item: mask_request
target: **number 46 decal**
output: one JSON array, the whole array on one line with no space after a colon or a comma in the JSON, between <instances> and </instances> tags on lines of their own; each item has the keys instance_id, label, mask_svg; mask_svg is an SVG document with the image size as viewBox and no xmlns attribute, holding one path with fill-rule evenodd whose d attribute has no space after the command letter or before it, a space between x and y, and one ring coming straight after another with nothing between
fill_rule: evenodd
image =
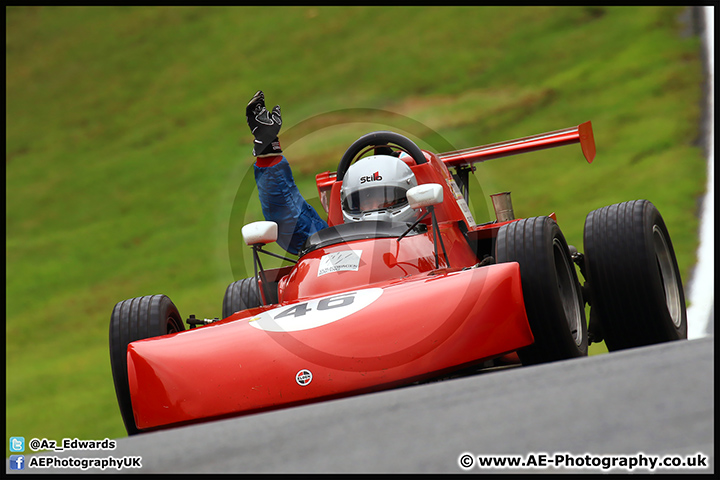
<instances>
[{"instance_id":1,"label":"number 46 decal","mask_svg":"<svg viewBox=\"0 0 720 480\"><path fill-rule=\"evenodd\" d=\"M264 312L249 321L250 325L261 330L276 332L286 332L304 330L319 327L345 318L365 308L378 299L382 294L383 290L379 288L370 288L331 296L323 297L295 304L279 307Z\"/></svg>"},{"instance_id":2,"label":"number 46 decal","mask_svg":"<svg viewBox=\"0 0 720 480\"><path fill-rule=\"evenodd\" d=\"M318 301L300 303L292 306L274 316L275 320L288 316L292 316L296 317L303 316L309 311L314 310L310 306L311 302L315 304L315 308L319 311L323 311L335 308L340 308L349 305L353 303L358 292L352 292L336 296L324 298Z\"/></svg>"}]
</instances>

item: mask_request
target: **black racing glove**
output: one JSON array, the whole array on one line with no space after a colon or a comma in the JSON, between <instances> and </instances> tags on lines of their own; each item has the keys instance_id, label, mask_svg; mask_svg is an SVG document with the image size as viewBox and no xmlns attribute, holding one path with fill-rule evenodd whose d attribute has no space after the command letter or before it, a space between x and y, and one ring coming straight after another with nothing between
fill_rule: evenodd
<instances>
[{"instance_id":1,"label":"black racing glove","mask_svg":"<svg viewBox=\"0 0 720 480\"><path fill-rule=\"evenodd\" d=\"M262 157L276 155L280 155L282 152L278 138L278 134L282 125L281 113L279 105L276 105L270 113L266 108L264 94L262 91L258 91L250 101L246 108L246 119L254 138L253 156Z\"/></svg>"}]
</instances>

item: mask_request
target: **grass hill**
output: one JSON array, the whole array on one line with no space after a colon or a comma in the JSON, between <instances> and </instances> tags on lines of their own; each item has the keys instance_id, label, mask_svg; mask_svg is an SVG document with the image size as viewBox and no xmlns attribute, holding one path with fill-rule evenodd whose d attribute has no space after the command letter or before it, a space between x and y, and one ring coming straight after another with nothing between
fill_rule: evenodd
<instances>
[{"instance_id":1,"label":"grass hill","mask_svg":"<svg viewBox=\"0 0 720 480\"><path fill-rule=\"evenodd\" d=\"M587 165L575 145L479 164L472 206L479 220L488 216L487 194L511 190L517 217L556 213L568 241L581 249L584 217L590 210L625 200L646 198L656 203L670 229L685 282L695 259L698 201L704 190L705 162L698 144L702 79L699 38L688 34L681 7L57 7L6 7L6 436L98 439L125 436L114 392L108 355L108 322L115 302L137 296L165 292L184 315L219 316L224 288L246 274L249 257L238 234L239 225L262 218L251 176L251 140L243 109L256 90L264 89L269 105L282 104L284 124L280 137L302 192L318 206L313 174L334 169L344 149L360 135L376 129L396 130L435 152L481 145L593 122L598 153L593 165Z\"/></svg>"}]
</instances>

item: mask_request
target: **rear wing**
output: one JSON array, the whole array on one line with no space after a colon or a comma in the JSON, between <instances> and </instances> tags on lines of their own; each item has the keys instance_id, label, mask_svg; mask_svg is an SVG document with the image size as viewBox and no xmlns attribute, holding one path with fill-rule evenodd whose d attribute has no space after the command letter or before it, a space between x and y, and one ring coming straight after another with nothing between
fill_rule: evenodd
<instances>
[{"instance_id":1,"label":"rear wing","mask_svg":"<svg viewBox=\"0 0 720 480\"><path fill-rule=\"evenodd\" d=\"M595 145L591 122L589 121L574 127L497 143L439 154L438 156L447 167L461 167L496 158L572 144L580 143L582 151L588 163L592 162L595 156Z\"/></svg>"}]
</instances>

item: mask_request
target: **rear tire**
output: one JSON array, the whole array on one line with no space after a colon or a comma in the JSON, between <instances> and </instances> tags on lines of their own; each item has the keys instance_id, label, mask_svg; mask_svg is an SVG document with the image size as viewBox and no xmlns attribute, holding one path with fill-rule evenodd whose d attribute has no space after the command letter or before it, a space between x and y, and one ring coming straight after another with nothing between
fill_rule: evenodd
<instances>
[{"instance_id":1,"label":"rear tire","mask_svg":"<svg viewBox=\"0 0 720 480\"><path fill-rule=\"evenodd\" d=\"M529 323L535 340L533 344L518 351L518 355L524 365L542 363L577 357L586 356L588 347L587 328L584 305L575 267L571 259L567 243L557 223L547 216L522 219L505 225L499 229L496 244L496 257L498 262L519 262L524 301Z\"/></svg>"},{"instance_id":2,"label":"rear tire","mask_svg":"<svg viewBox=\"0 0 720 480\"><path fill-rule=\"evenodd\" d=\"M183 322L178 310L170 299L164 295L151 295L125 300L115 304L111 317L109 336L111 367L119 406L126 429L130 436L140 432L135 424L130 395L127 367L127 346L133 341L160 336L185 330Z\"/></svg>"},{"instance_id":3,"label":"rear tire","mask_svg":"<svg viewBox=\"0 0 720 480\"><path fill-rule=\"evenodd\" d=\"M227 288L224 295L222 311L223 318L227 318L236 312L250 308L258 307L262 305L262 301L258 285L254 277L240 280L230 284Z\"/></svg>"},{"instance_id":4,"label":"rear tire","mask_svg":"<svg viewBox=\"0 0 720 480\"><path fill-rule=\"evenodd\" d=\"M604 207L591 212L587 216L584 229L584 243L586 267L591 296L591 307L598 316L607 348L612 351L687 338L687 317L684 293L676 258L670 237L662 217L655 206L647 200L636 200Z\"/></svg>"}]
</instances>

